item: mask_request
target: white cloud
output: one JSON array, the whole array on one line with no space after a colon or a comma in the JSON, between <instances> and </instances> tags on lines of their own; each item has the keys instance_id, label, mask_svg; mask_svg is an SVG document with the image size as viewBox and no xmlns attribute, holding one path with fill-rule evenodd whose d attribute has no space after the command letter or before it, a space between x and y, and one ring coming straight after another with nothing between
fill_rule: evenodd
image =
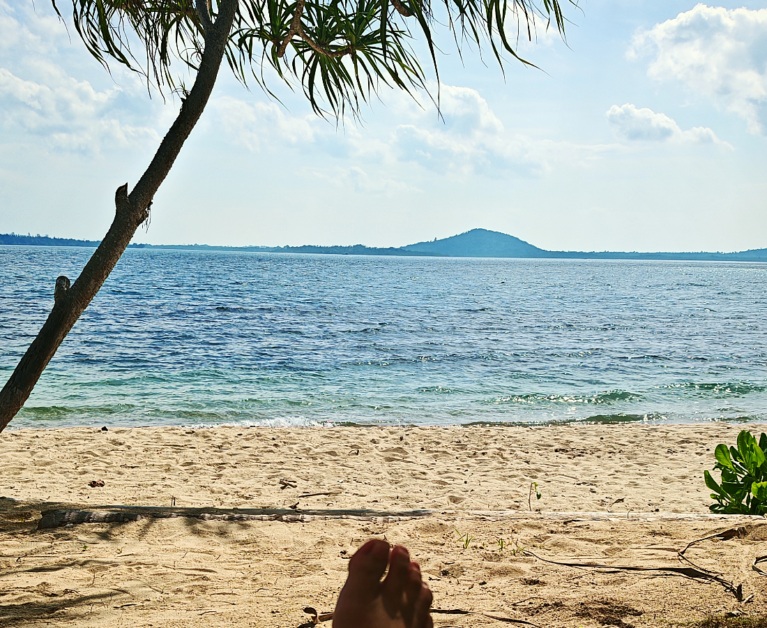
<instances>
[{"instance_id":1,"label":"white cloud","mask_svg":"<svg viewBox=\"0 0 767 628\"><path fill-rule=\"evenodd\" d=\"M412 123L399 125L389 139L389 148L398 160L415 162L436 172L467 176L473 174L493 177L508 176L536 177L551 171L558 163L569 166L587 167L603 158L605 154L621 150L619 145L594 145L578 144L531 137L506 127L476 90L442 84L440 105L444 123L439 122L433 112L426 107L411 117Z\"/></svg>"},{"instance_id":2,"label":"white cloud","mask_svg":"<svg viewBox=\"0 0 767 628\"><path fill-rule=\"evenodd\" d=\"M400 193L422 193L420 189L400 181L385 177L369 175L365 170L357 166L353 166L349 168L339 168L323 170L316 170L312 173L317 177L330 183L336 187L346 190L353 190L358 193L369 194L373 193L390 197Z\"/></svg>"},{"instance_id":3,"label":"white cloud","mask_svg":"<svg viewBox=\"0 0 767 628\"><path fill-rule=\"evenodd\" d=\"M395 93L390 104L394 124L383 126L383 132L375 133L348 120L337 127L313 116L292 116L274 102L250 102L227 96L216 99L210 104L216 126L221 125L230 140L255 151L290 146L299 149L312 146L319 151L350 164L341 176L335 171L323 176L331 180L343 180L344 186L382 191L381 185L365 183L365 173L372 164L393 168L399 166L412 171L414 164L436 173L464 177L475 175L493 177L509 176L536 177L549 171L556 162L585 166L601 158L605 152L619 150L618 146L579 145L531 138L505 127L486 101L476 90L464 87L441 85L440 116L429 101L422 106ZM387 184L386 189L391 191L395 186Z\"/></svg>"},{"instance_id":4,"label":"white cloud","mask_svg":"<svg viewBox=\"0 0 767 628\"><path fill-rule=\"evenodd\" d=\"M503 125L490 108L487 102L476 90L464 87L444 85L441 86L440 107L445 123L445 128L463 134L487 133L491 134L503 132Z\"/></svg>"},{"instance_id":5,"label":"white cloud","mask_svg":"<svg viewBox=\"0 0 767 628\"><path fill-rule=\"evenodd\" d=\"M48 81L44 84L20 78L5 68L0 68L0 122L5 129L22 131L45 137L54 147L70 150L98 153L103 146L110 145L123 147L136 143L159 140L158 134L151 128L126 124L119 120L115 111L121 90L117 87L104 91L97 91L86 81L78 81L66 75L57 67L50 65L47 69Z\"/></svg>"},{"instance_id":6,"label":"white cloud","mask_svg":"<svg viewBox=\"0 0 767 628\"><path fill-rule=\"evenodd\" d=\"M389 140L390 149L398 160L415 162L428 169L461 175L480 174L492 176L511 173L526 175L541 173L548 168L544 156L535 150L534 142L508 131L490 108L487 102L475 89L442 84L440 92L440 106L443 122L439 120L428 107L414 115L411 123L397 126Z\"/></svg>"},{"instance_id":7,"label":"white cloud","mask_svg":"<svg viewBox=\"0 0 767 628\"><path fill-rule=\"evenodd\" d=\"M727 144L722 142L710 128L698 127L683 131L674 120L662 113L657 113L648 108L638 108L634 105L628 103L621 106L613 105L606 113L607 118L616 135L621 138L632 141L663 142L703 144Z\"/></svg>"},{"instance_id":8,"label":"white cloud","mask_svg":"<svg viewBox=\"0 0 767 628\"><path fill-rule=\"evenodd\" d=\"M349 120L337 128L313 116L301 117L291 116L274 103L250 103L228 96L217 99L212 105L214 115L232 139L254 151L262 150L263 146L316 144L319 149L329 154L359 162L375 162L389 164L414 162L428 169L465 175L473 173L496 175L500 172L514 171L525 174L543 171L546 167L542 158L532 155L529 141L509 133L478 92L468 88L443 85L441 89L441 120L430 103L420 109L416 104L396 107L397 117L405 122L377 137L368 132L362 133L355 123ZM362 181L363 177L346 173L346 181Z\"/></svg>"},{"instance_id":9,"label":"white cloud","mask_svg":"<svg viewBox=\"0 0 767 628\"><path fill-rule=\"evenodd\" d=\"M539 173L547 169L545 160L531 151L524 140L503 135L495 136L477 131L464 135L438 130L420 128L414 125L399 125L393 134L391 146L397 158L401 161L411 161L429 169L445 173L453 173L463 176L472 174L495 175L512 172L525 175Z\"/></svg>"},{"instance_id":10,"label":"white cloud","mask_svg":"<svg viewBox=\"0 0 767 628\"><path fill-rule=\"evenodd\" d=\"M237 142L254 151L258 151L265 145L310 143L314 141L316 133L313 127L317 120L314 116L304 118L287 115L277 104L270 102L261 102L249 103L233 97L226 96L215 99L211 104L216 124L221 124L226 132Z\"/></svg>"},{"instance_id":11,"label":"white cloud","mask_svg":"<svg viewBox=\"0 0 767 628\"><path fill-rule=\"evenodd\" d=\"M0 50L18 51L22 50L36 53L49 52L54 48L53 43L66 36L66 30L60 22L53 16L53 12L49 15L43 15L37 14L31 4L13 7L0 0L0 44ZM21 17L24 21L20 21L16 17Z\"/></svg>"},{"instance_id":12,"label":"white cloud","mask_svg":"<svg viewBox=\"0 0 767 628\"><path fill-rule=\"evenodd\" d=\"M662 81L679 81L693 91L710 99L746 120L750 133L764 133L767 122L767 9L751 10L743 8L731 10L699 4L692 9L637 35L629 52L630 57L649 52L655 56L648 69L649 77Z\"/></svg>"},{"instance_id":13,"label":"white cloud","mask_svg":"<svg viewBox=\"0 0 767 628\"><path fill-rule=\"evenodd\" d=\"M82 54L82 44L70 35L49 4L42 3L36 10L30 3L13 4L0 0L0 124L6 142L30 142L44 147L96 155L109 148L122 149L129 146L156 146L161 137L154 127L167 125L168 112L161 109L160 103L148 101L145 87L135 75L118 67L109 75L91 58ZM67 59L76 59L86 63L74 73L87 76L93 68L96 83L76 78L63 69ZM102 87L93 87L100 82Z\"/></svg>"}]
</instances>

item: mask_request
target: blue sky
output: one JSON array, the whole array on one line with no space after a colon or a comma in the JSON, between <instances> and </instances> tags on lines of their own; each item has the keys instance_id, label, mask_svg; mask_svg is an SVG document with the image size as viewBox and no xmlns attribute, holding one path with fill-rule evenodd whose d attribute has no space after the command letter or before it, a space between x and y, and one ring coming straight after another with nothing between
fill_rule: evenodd
<instances>
[{"instance_id":1,"label":"blue sky","mask_svg":"<svg viewBox=\"0 0 767 628\"><path fill-rule=\"evenodd\" d=\"M767 2L703 4L673 0L587 0L568 12L567 44L541 29L536 42L520 44L521 53L541 70L509 61L504 78L496 63L465 50L463 64L444 34L440 64L443 121L425 97L420 106L403 94L387 90L363 112L363 121L336 126L315 117L301 97L274 83L283 105L255 90L247 91L224 70L209 106L154 203L151 225L137 233L136 242L244 245L355 244L397 246L481 227L506 232L548 249L591 250L740 250L767 246ZM0 231L99 239L112 221L114 188L135 182L176 113L178 100L149 97L141 79L115 67L111 77L88 55L72 29L60 24L46 0L0 0Z\"/></svg>"}]
</instances>

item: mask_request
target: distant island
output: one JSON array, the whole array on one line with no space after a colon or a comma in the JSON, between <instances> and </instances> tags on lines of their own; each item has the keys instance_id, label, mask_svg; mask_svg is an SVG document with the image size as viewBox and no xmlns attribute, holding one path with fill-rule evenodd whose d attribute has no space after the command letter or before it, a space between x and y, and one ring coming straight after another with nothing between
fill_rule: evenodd
<instances>
[{"instance_id":1,"label":"distant island","mask_svg":"<svg viewBox=\"0 0 767 628\"><path fill-rule=\"evenodd\" d=\"M313 245L274 247L256 246L236 247L201 245L165 245L131 244L129 249L166 250L221 251L264 253L292 253L315 254L393 256L552 259L653 260L684 261L736 261L767 262L767 248L730 253L708 252L663 252L653 253L631 252L600 252L550 251L539 248L513 236L484 229L475 229L447 238L421 242L401 247L378 248L361 245L343 246L317 246ZM37 235L12 234L0 234L0 245L43 246L71 246L95 248L100 241L68 239Z\"/></svg>"}]
</instances>

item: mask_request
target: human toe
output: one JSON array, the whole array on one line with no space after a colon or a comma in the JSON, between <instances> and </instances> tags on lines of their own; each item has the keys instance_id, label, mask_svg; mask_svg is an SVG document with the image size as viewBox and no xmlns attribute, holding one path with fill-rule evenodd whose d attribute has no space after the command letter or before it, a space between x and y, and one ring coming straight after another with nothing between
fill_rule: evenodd
<instances>
[{"instance_id":1,"label":"human toe","mask_svg":"<svg viewBox=\"0 0 767 628\"><path fill-rule=\"evenodd\" d=\"M409 607L413 608L421 592L422 584L422 578L420 568L417 562L410 562L409 569L405 586L405 598Z\"/></svg>"},{"instance_id":2,"label":"human toe","mask_svg":"<svg viewBox=\"0 0 767 628\"><path fill-rule=\"evenodd\" d=\"M389 605L393 605L398 607L402 605L402 596L408 581L408 577L410 569L410 558L408 550L401 546L395 546L391 552L389 560L389 570L383 583L383 591L384 601Z\"/></svg>"},{"instance_id":3,"label":"human toe","mask_svg":"<svg viewBox=\"0 0 767 628\"><path fill-rule=\"evenodd\" d=\"M389 544L385 541L374 539L364 544L354 555L349 562L349 575L346 586L350 589L350 593L361 598L372 598L378 595L381 577L384 573L389 562Z\"/></svg>"},{"instance_id":4,"label":"human toe","mask_svg":"<svg viewBox=\"0 0 767 628\"><path fill-rule=\"evenodd\" d=\"M421 587L415 602L412 626L414 628L431 628L433 624L430 612L431 606L433 599L433 594L429 588L425 583L421 583Z\"/></svg>"}]
</instances>

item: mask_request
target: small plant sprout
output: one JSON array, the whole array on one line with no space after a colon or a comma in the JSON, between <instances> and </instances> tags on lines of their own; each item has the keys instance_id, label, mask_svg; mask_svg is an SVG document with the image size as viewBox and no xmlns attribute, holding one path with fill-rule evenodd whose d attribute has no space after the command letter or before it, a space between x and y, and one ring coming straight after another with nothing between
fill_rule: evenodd
<instances>
[{"instance_id":1,"label":"small plant sprout","mask_svg":"<svg viewBox=\"0 0 767 628\"><path fill-rule=\"evenodd\" d=\"M528 502L529 510L533 511L532 510L531 499L534 491L537 500L540 500L542 496L538 488L537 482L531 482L530 486L528 498Z\"/></svg>"},{"instance_id":2,"label":"small plant sprout","mask_svg":"<svg viewBox=\"0 0 767 628\"><path fill-rule=\"evenodd\" d=\"M506 541L504 539L500 538L496 541L499 548L499 551L503 551L506 545Z\"/></svg>"},{"instance_id":3,"label":"small plant sprout","mask_svg":"<svg viewBox=\"0 0 767 628\"><path fill-rule=\"evenodd\" d=\"M456 528L456 533L457 533L462 544L464 549L468 549L474 537L470 536L468 532L465 534L461 534Z\"/></svg>"},{"instance_id":4,"label":"small plant sprout","mask_svg":"<svg viewBox=\"0 0 767 628\"><path fill-rule=\"evenodd\" d=\"M524 548L519 544L518 540L514 539L513 542L514 546L515 547L511 548L511 552L512 556L517 557L515 556L520 555L524 552Z\"/></svg>"}]
</instances>

